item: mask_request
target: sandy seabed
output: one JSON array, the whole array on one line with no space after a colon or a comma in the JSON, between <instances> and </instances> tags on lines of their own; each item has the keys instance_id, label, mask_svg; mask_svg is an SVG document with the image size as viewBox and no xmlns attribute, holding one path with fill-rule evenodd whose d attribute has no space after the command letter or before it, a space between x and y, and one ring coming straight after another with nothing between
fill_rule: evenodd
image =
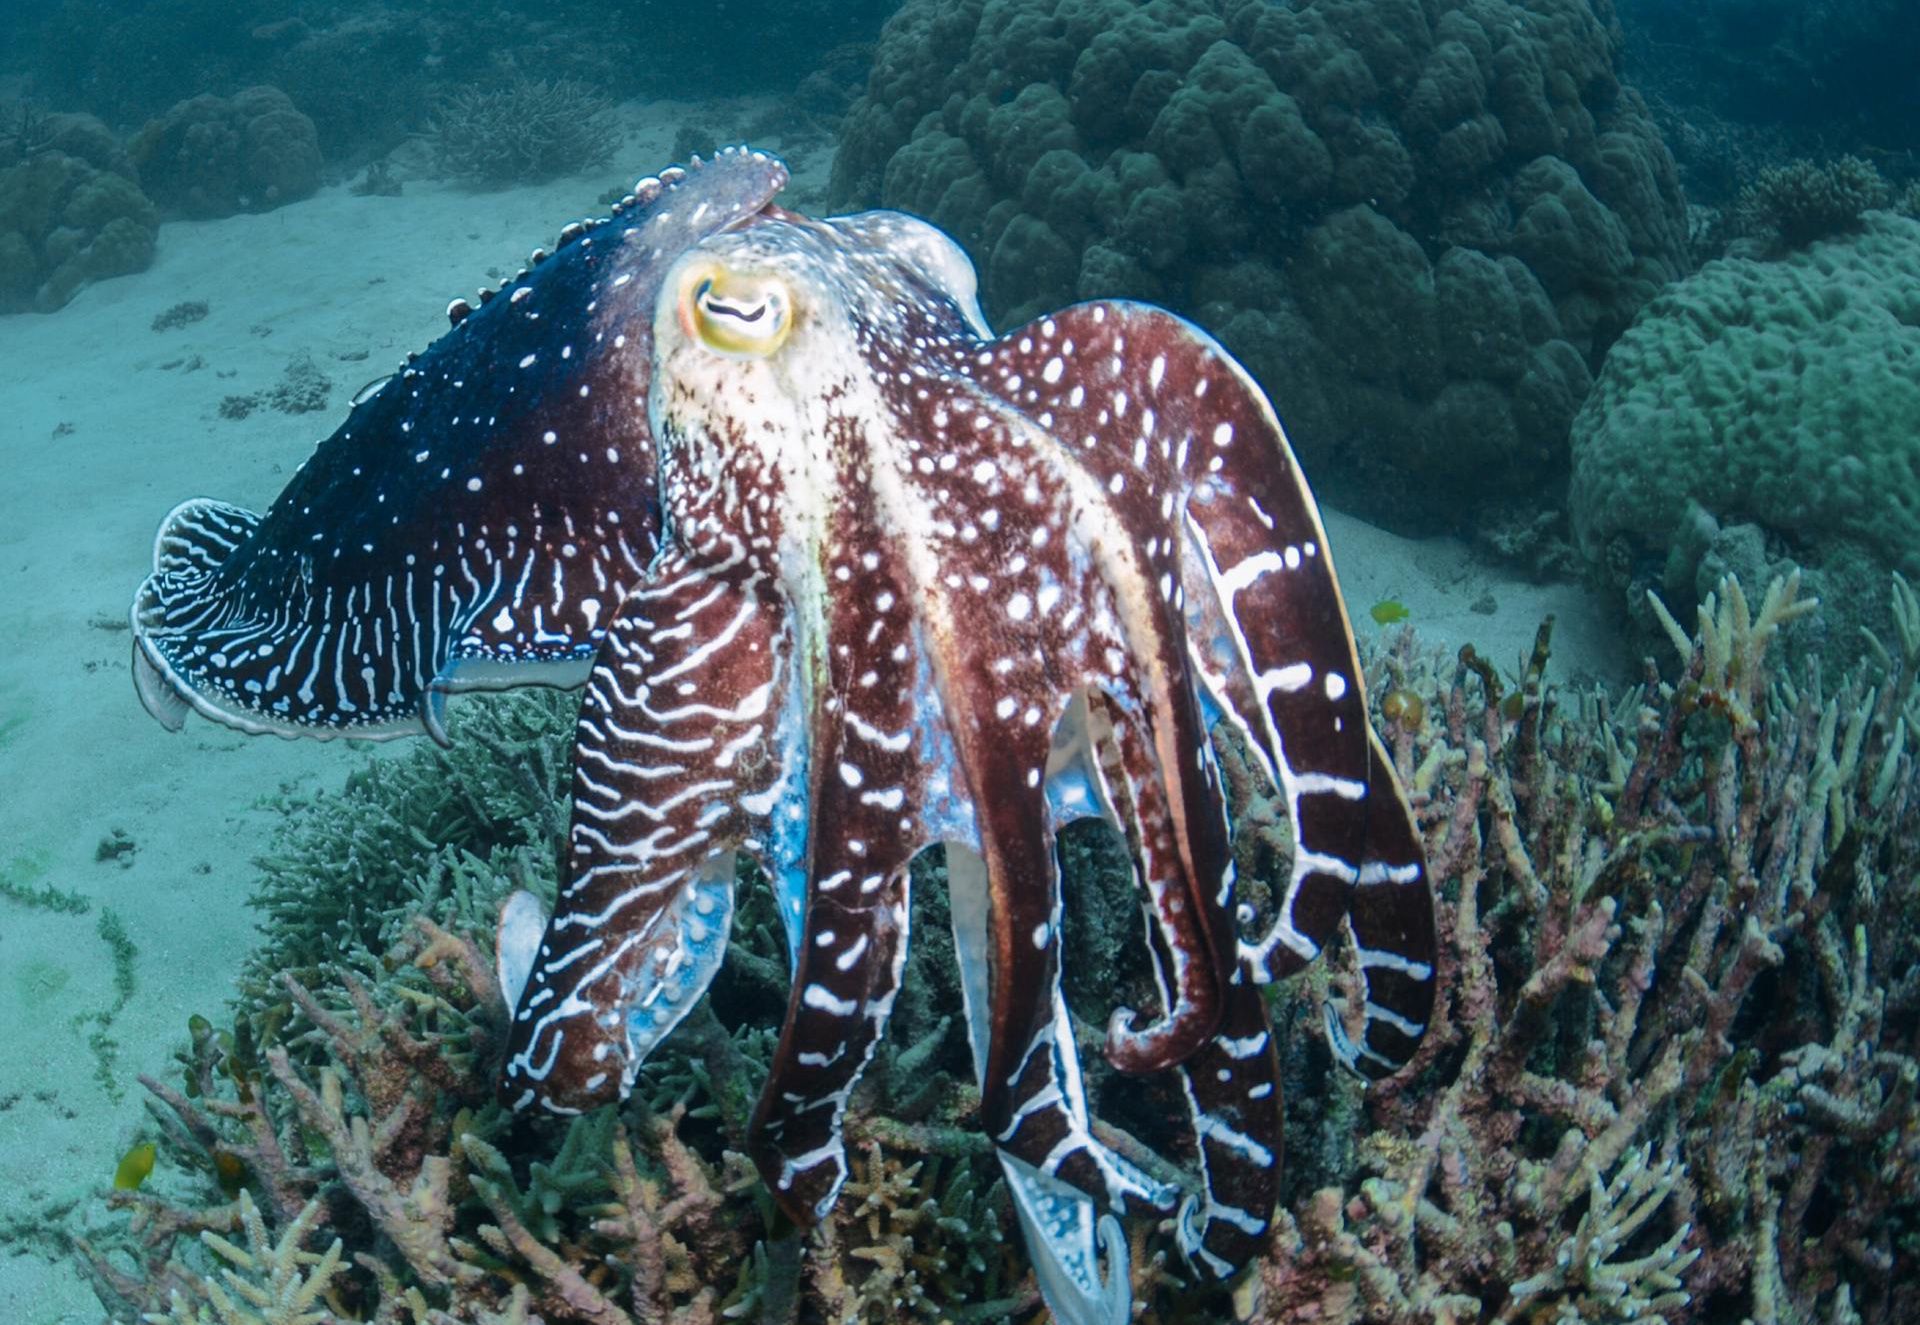
<instances>
[{"instance_id":1,"label":"sandy seabed","mask_svg":"<svg viewBox=\"0 0 1920 1325\"><path fill-rule=\"evenodd\" d=\"M277 792L339 787L350 769L396 748L242 736L195 718L173 735L146 716L130 686L127 602L150 565L154 527L178 500L201 494L264 509L319 438L337 427L354 392L444 331L447 300L509 275L626 169L636 175L666 165L677 126L690 115L720 126L744 122L749 103L694 107L661 101L627 109L629 133L617 170L528 189L479 194L432 182L408 182L401 197L357 197L341 185L267 214L165 226L151 270L89 288L58 314L0 319L0 879L84 896L92 910L77 915L0 900L0 1317L13 1325L93 1325L103 1313L64 1250L65 1233L112 1222L99 1198L146 1119L137 1074L170 1076L193 1012L221 1023L233 976L254 938L251 859L270 843ZM1378 633L1366 609L1384 598L1401 602L1426 643L1451 650L1467 641L1509 667L1525 654L1541 616L1556 612L1555 675L1624 675L1616 633L1581 592L1518 583L1449 540L1411 542L1326 511L1328 535L1360 633ZM327 410L290 416L263 409L238 422L220 416L222 398L270 389L301 354L334 381ZM99 926L113 915L134 945L135 993L110 1024L118 1055L102 1074L90 1018L116 1003L113 953ZM830 153L812 144L788 198L820 193ZM189 299L208 304L207 318L155 332L154 316Z\"/></svg>"}]
</instances>

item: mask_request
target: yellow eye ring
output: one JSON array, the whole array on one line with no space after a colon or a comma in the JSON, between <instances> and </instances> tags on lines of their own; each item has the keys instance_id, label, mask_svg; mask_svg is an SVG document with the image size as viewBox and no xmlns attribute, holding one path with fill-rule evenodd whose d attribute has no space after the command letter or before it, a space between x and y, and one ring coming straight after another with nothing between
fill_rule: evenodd
<instances>
[{"instance_id":1,"label":"yellow eye ring","mask_svg":"<svg viewBox=\"0 0 1920 1325\"><path fill-rule=\"evenodd\" d=\"M683 284L679 305L680 320L685 333L713 352L735 358L762 358L776 353L792 329L793 315L792 297L784 281L772 274L734 272L720 266L704 266L689 272Z\"/></svg>"}]
</instances>

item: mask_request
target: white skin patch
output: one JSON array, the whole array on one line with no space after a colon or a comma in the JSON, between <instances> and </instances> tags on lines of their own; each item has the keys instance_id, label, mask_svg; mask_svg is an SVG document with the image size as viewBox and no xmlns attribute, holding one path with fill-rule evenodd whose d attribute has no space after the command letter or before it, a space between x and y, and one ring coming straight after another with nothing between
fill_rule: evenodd
<instances>
[{"instance_id":1,"label":"white skin patch","mask_svg":"<svg viewBox=\"0 0 1920 1325\"><path fill-rule=\"evenodd\" d=\"M803 991L802 1000L805 1006L827 1012L831 1015L842 1017L851 1016L858 1005L854 1000L838 998L823 986L817 983L807 985Z\"/></svg>"}]
</instances>

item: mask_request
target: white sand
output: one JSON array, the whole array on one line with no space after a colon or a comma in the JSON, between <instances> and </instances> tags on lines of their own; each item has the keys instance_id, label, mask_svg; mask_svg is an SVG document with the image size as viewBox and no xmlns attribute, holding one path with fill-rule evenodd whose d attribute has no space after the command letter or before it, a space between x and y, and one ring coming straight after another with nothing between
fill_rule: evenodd
<instances>
[{"instance_id":1,"label":"white sand","mask_svg":"<svg viewBox=\"0 0 1920 1325\"><path fill-rule=\"evenodd\" d=\"M136 1073L178 1077L170 1059L196 1010L220 1023L232 975L252 940L250 859L267 845L274 818L262 801L284 787L337 787L368 748L240 736L193 717L182 734L167 734L140 709L129 680L126 604L149 565L154 525L177 500L203 494L264 508L316 439L335 428L353 392L443 331L447 299L509 274L565 222L589 210L610 177L483 195L410 181L402 198L356 197L339 187L266 215L166 225L152 270L90 288L57 315L0 317L0 585L0 877L80 893L94 908L84 917L34 910L0 898L0 1245L0 1320L21 1325L98 1321L102 1314L50 1231L106 1222L97 1199L146 1117ZM1365 609L1384 597L1402 600L1422 634L1452 650L1469 638L1503 666L1521 657L1543 612L1559 613L1557 674L1620 670L1608 629L1581 595L1510 584L1451 543L1412 543L1330 514L1329 533L1361 633L1377 631ZM112 961L95 925L110 908L138 946L136 995L115 1022L117 1098L97 1084L88 1028L73 1019L112 1004ZM327 411L291 417L265 410L237 423L216 413L223 396L269 389L298 353L308 353L336 385ZM658 102L635 112L621 167L637 174L665 163L684 107ZM149 330L154 314L190 298L211 306L206 320L166 333ZM736 130L750 109L737 103L699 109L700 122ZM812 145L798 191L818 195L830 154ZM136 844L124 863L96 861L98 844L118 828ZM1492 616L1471 610L1489 592L1499 606Z\"/></svg>"}]
</instances>

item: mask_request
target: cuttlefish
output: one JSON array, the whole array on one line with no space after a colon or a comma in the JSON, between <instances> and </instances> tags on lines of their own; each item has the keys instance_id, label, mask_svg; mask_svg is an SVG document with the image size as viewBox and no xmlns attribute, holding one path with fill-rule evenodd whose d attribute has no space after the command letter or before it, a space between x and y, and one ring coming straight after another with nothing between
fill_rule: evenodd
<instances>
[{"instance_id":1,"label":"cuttlefish","mask_svg":"<svg viewBox=\"0 0 1920 1325\"><path fill-rule=\"evenodd\" d=\"M1048 1303L1063 1322L1124 1322L1130 1313L1123 1216L1175 1214L1178 1245L1201 1275L1228 1279L1263 1249L1276 1198L1281 1144L1278 1063L1260 985L1302 968L1346 926L1366 985L1357 1038L1326 1018L1335 1053L1368 1078L1396 1071L1419 1044L1434 1000L1434 917L1418 832L1369 719L1352 633L1320 519L1271 405L1247 372L1191 322L1141 303L1083 303L996 337L980 313L971 263L938 229L895 212L813 220L770 204L784 176L764 155L736 152L685 175L644 183L622 215L571 236L360 405L263 518L203 500L170 515L133 613L141 693L164 722L190 706L249 731L442 735L441 696L465 687L586 679L575 748L572 822L554 914L520 893L503 910L498 959L513 1019L499 1093L511 1108L570 1115L623 1099L644 1059L698 1001L724 957L738 852L758 859L784 919L792 984L780 1040L749 1131L752 1156L781 1210L806 1225L830 1211L848 1174L841 1122L858 1077L884 1034L908 953L909 865L922 850L943 851L983 1126L992 1137ZM1159 988L1155 1010L1111 1009L1104 1051L1121 1072L1178 1074L1197 1166L1189 1187L1152 1175L1097 1139L1063 993L1058 830L1084 816L1111 822L1126 844ZM1257 888L1235 877L1231 813L1211 735L1225 725L1292 820L1291 865Z\"/></svg>"}]
</instances>

